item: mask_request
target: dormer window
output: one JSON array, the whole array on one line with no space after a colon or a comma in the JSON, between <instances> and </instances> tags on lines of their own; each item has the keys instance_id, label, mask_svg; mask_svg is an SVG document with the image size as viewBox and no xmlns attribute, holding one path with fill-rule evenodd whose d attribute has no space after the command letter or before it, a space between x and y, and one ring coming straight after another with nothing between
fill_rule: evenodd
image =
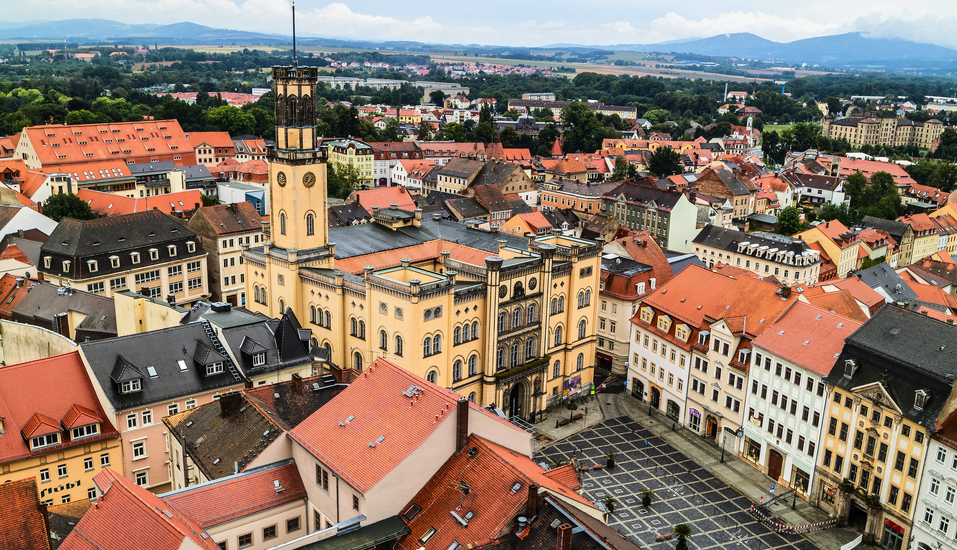
<instances>
[{"instance_id":1,"label":"dormer window","mask_svg":"<svg viewBox=\"0 0 957 550\"><path fill-rule=\"evenodd\" d=\"M70 263L72 263L68 260L64 260L62 263L62 271L65 272L69 272L70 268Z\"/></svg>"},{"instance_id":2,"label":"dormer window","mask_svg":"<svg viewBox=\"0 0 957 550\"><path fill-rule=\"evenodd\" d=\"M253 355L253 366L261 366L266 364L266 355L264 352L260 352Z\"/></svg>"},{"instance_id":3,"label":"dormer window","mask_svg":"<svg viewBox=\"0 0 957 550\"><path fill-rule=\"evenodd\" d=\"M856 371L857 367L856 361L851 359L845 360L844 376L851 379Z\"/></svg>"},{"instance_id":4,"label":"dormer window","mask_svg":"<svg viewBox=\"0 0 957 550\"><path fill-rule=\"evenodd\" d=\"M187 251L190 253L195 252L195 242L193 241L187 241L186 245L187 247Z\"/></svg>"},{"instance_id":5,"label":"dormer window","mask_svg":"<svg viewBox=\"0 0 957 550\"><path fill-rule=\"evenodd\" d=\"M59 444L60 440L59 437L59 433L53 433L31 438L31 449L34 450Z\"/></svg>"},{"instance_id":6,"label":"dormer window","mask_svg":"<svg viewBox=\"0 0 957 550\"><path fill-rule=\"evenodd\" d=\"M88 268L90 272L97 272L98 270L98 262L95 260L89 260L88 263Z\"/></svg>"},{"instance_id":7,"label":"dormer window","mask_svg":"<svg viewBox=\"0 0 957 550\"><path fill-rule=\"evenodd\" d=\"M925 390L917 390L915 393L915 398L914 407L917 409L922 410L930 396L929 392Z\"/></svg>"},{"instance_id":8,"label":"dormer window","mask_svg":"<svg viewBox=\"0 0 957 550\"><path fill-rule=\"evenodd\" d=\"M152 248L150 250L149 248L150 259L155 261L159 259L159 254L158 249Z\"/></svg>"},{"instance_id":9,"label":"dormer window","mask_svg":"<svg viewBox=\"0 0 957 550\"><path fill-rule=\"evenodd\" d=\"M119 268L120 264L120 260L118 256L110 256L111 267L114 268Z\"/></svg>"},{"instance_id":10,"label":"dormer window","mask_svg":"<svg viewBox=\"0 0 957 550\"><path fill-rule=\"evenodd\" d=\"M664 333L668 333L670 329L671 323L671 318L666 315L659 315L657 324L657 328Z\"/></svg>"},{"instance_id":11,"label":"dormer window","mask_svg":"<svg viewBox=\"0 0 957 550\"><path fill-rule=\"evenodd\" d=\"M133 264L139 264L140 262L140 253L138 252L135 252L131 253L131 259Z\"/></svg>"},{"instance_id":12,"label":"dormer window","mask_svg":"<svg viewBox=\"0 0 957 550\"><path fill-rule=\"evenodd\" d=\"M641 320L647 324L651 324L653 317L653 312L651 308L646 307L641 309Z\"/></svg>"},{"instance_id":13,"label":"dormer window","mask_svg":"<svg viewBox=\"0 0 957 550\"><path fill-rule=\"evenodd\" d=\"M47 256L45 257L44 258L44 267L48 269L51 267L52 258L51 256Z\"/></svg>"},{"instance_id":14,"label":"dormer window","mask_svg":"<svg viewBox=\"0 0 957 550\"><path fill-rule=\"evenodd\" d=\"M739 351L739 352L738 362L746 365L748 364L748 357L750 353L751 350L745 349L743 349Z\"/></svg>"},{"instance_id":15,"label":"dormer window","mask_svg":"<svg viewBox=\"0 0 957 550\"><path fill-rule=\"evenodd\" d=\"M707 346L708 339L709 333L708 331L701 331L703 332L699 332L697 341L698 345L703 346Z\"/></svg>"},{"instance_id":16,"label":"dormer window","mask_svg":"<svg viewBox=\"0 0 957 550\"><path fill-rule=\"evenodd\" d=\"M222 373L224 372L223 362L216 362L211 364L207 365L206 374L211 375Z\"/></svg>"},{"instance_id":17,"label":"dormer window","mask_svg":"<svg viewBox=\"0 0 957 550\"><path fill-rule=\"evenodd\" d=\"M168 252L170 257L175 257L177 254L177 250L175 245L168 245Z\"/></svg>"},{"instance_id":18,"label":"dormer window","mask_svg":"<svg viewBox=\"0 0 957 550\"><path fill-rule=\"evenodd\" d=\"M132 380L126 380L121 383L120 391L122 394L126 394L141 391L141 379L134 379Z\"/></svg>"},{"instance_id":19,"label":"dormer window","mask_svg":"<svg viewBox=\"0 0 957 550\"><path fill-rule=\"evenodd\" d=\"M74 440L94 436L99 434L98 424L94 423L72 429L71 434L71 439Z\"/></svg>"},{"instance_id":20,"label":"dormer window","mask_svg":"<svg viewBox=\"0 0 957 550\"><path fill-rule=\"evenodd\" d=\"M675 328L675 337L683 342L687 342L690 331L687 325L681 324Z\"/></svg>"}]
</instances>

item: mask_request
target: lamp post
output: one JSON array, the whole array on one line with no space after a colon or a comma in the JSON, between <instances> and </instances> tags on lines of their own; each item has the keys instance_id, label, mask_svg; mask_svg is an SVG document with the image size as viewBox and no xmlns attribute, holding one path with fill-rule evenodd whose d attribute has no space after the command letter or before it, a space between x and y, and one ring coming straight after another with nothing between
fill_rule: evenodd
<instances>
[{"instance_id":1,"label":"lamp post","mask_svg":"<svg viewBox=\"0 0 957 550\"><path fill-rule=\"evenodd\" d=\"M722 446L722 451L720 461L720 463L724 463L725 448L727 437L726 433L723 435Z\"/></svg>"}]
</instances>

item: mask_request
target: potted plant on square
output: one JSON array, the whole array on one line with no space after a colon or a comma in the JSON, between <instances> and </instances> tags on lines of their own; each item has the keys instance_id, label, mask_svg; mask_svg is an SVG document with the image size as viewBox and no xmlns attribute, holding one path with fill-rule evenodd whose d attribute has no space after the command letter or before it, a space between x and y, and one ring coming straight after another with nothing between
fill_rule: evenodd
<instances>
[{"instance_id":1,"label":"potted plant on square","mask_svg":"<svg viewBox=\"0 0 957 550\"><path fill-rule=\"evenodd\" d=\"M687 538L692 535L691 527L685 524L679 524L674 526L673 533L677 540L676 550L688 550Z\"/></svg>"},{"instance_id":2,"label":"potted plant on square","mask_svg":"<svg viewBox=\"0 0 957 550\"><path fill-rule=\"evenodd\" d=\"M618 455L614 452L609 452L605 454L606 458L606 467L610 469L610 468L614 468L615 464L615 459Z\"/></svg>"},{"instance_id":3,"label":"potted plant on square","mask_svg":"<svg viewBox=\"0 0 957 550\"><path fill-rule=\"evenodd\" d=\"M643 506L649 506L654 495L654 490L649 488L645 488L638 493L642 496L642 502Z\"/></svg>"},{"instance_id":4,"label":"potted plant on square","mask_svg":"<svg viewBox=\"0 0 957 550\"><path fill-rule=\"evenodd\" d=\"M613 513L615 504L618 503L617 499L613 496L609 495L605 497L600 501L605 507L609 513Z\"/></svg>"}]
</instances>

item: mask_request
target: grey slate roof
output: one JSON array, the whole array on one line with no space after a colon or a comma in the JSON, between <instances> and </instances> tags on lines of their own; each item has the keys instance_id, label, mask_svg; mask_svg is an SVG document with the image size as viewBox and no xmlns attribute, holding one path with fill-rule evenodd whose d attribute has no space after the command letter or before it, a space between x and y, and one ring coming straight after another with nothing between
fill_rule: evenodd
<instances>
[{"instance_id":1,"label":"grey slate roof","mask_svg":"<svg viewBox=\"0 0 957 550\"><path fill-rule=\"evenodd\" d=\"M15 320L48 328L52 328L53 319L56 315L71 311L87 314L87 318L74 328L79 331L101 334L103 337L116 336L117 330L115 307L112 299L75 289L61 293L57 285L42 281L35 284L13 310L12 315Z\"/></svg>"},{"instance_id":2,"label":"grey slate roof","mask_svg":"<svg viewBox=\"0 0 957 550\"><path fill-rule=\"evenodd\" d=\"M772 248L777 248L786 252L792 252L796 255L812 251L809 245L803 240L786 236L763 232L753 232L749 233L707 224L694 239L693 243L729 251L737 252L738 244L744 242L755 243Z\"/></svg>"},{"instance_id":3,"label":"grey slate roof","mask_svg":"<svg viewBox=\"0 0 957 550\"><path fill-rule=\"evenodd\" d=\"M420 227L403 227L394 231L374 223L330 229L330 242L336 243L335 258L339 259L406 247L437 239L441 239L486 251L493 255L498 253L498 240L505 239L510 246L525 250L529 246L526 238L517 236L471 229L455 221L424 219Z\"/></svg>"},{"instance_id":4,"label":"grey slate roof","mask_svg":"<svg viewBox=\"0 0 957 550\"><path fill-rule=\"evenodd\" d=\"M651 266L624 257L608 258L603 257L601 261L601 270L628 277L653 269Z\"/></svg>"},{"instance_id":5,"label":"grey slate roof","mask_svg":"<svg viewBox=\"0 0 957 550\"><path fill-rule=\"evenodd\" d=\"M957 372L957 330L954 326L918 313L888 305L880 310L846 339L844 348L827 381L843 391L880 381L907 418L929 429L933 428L951 391ZM915 393L919 390L929 391L930 397L921 410L914 406ZM844 376L845 361L849 359L856 360L858 368L851 379Z\"/></svg>"},{"instance_id":6,"label":"grey slate roof","mask_svg":"<svg viewBox=\"0 0 957 550\"><path fill-rule=\"evenodd\" d=\"M276 371L293 366L312 363L313 359L309 352L309 342L312 332L307 330L305 336L299 334L300 326L290 310L278 320L271 319L251 324L229 328L222 331L223 338L244 373L248 376L252 376ZM264 351L266 355L265 365L253 366L253 355Z\"/></svg>"},{"instance_id":7,"label":"grey slate roof","mask_svg":"<svg viewBox=\"0 0 957 550\"><path fill-rule=\"evenodd\" d=\"M460 215L462 219L478 217L487 217L490 213L482 206L477 199L469 197L462 198L454 199L447 201L447 206Z\"/></svg>"},{"instance_id":8,"label":"grey slate roof","mask_svg":"<svg viewBox=\"0 0 957 550\"><path fill-rule=\"evenodd\" d=\"M898 274L886 263L881 263L865 270L859 271L856 276L863 282L878 292L890 298L891 301L906 301L915 300L919 297Z\"/></svg>"},{"instance_id":9,"label":"grey slate roof","mask_svg":"<svg viewBox=\"0 0 957 550\"><path fill-rule=\"evenodd\" d=\"M203 321L144 333L83 343L81 347L96 380L114 409L119 410L168 401L179 397L241 384L243 380L227 357L224 373L210 375L194 361L193 354L199 343L214 350L216 345L207 334ZM119 357L145 374L141 391L122 395L112 377ZM147 374L151 365L158 375L154 378ZM178 361L183 361L187 370L181 370Z\"/></svg>"},{"instance_id":10,"label":"grey slate roof","mask_svg":"<svg viewBox=\"0 0 957 550\"><path fill-rule=\"evenodd\" d=\"M681 192L661 189L656 186L653 187L634 182L624 182L605 194L602 198L605 200L617 200L622 197L629 202L643 204L654 202L658 209L670 210L676 205L683 195Z\"/></svg>"},{"instance_id":11,"label":"grey slate roof","mask_svg":"<svg viewBox=\"0 0 957 550\"><path fill-rule=\"evenodd\" d=\"M895 220L888 220L871 216L864 216L860 223L862 227L872 228L884 231L888 233L892 236L900 243L902 237L910 226L902 222Z\"/></svg>"}]
</instances>

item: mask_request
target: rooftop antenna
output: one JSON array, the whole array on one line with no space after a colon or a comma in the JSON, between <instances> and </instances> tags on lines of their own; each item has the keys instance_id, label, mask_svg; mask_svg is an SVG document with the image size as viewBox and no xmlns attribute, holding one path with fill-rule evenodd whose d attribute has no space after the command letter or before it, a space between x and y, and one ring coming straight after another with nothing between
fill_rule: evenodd
<instances>
[{"instance_id":1,"label":"rooftop antenna","mask_svg":"<svg viewBox=\"0 0 957 550\"><path fill-rule=\"evenodd\" d=\"M292 21L293 25L292 28L293 50L293 65L294 67L298 65L297 58L296 42L295 23L295 0L292 0Z\"/></svg>"}]
</instances>

